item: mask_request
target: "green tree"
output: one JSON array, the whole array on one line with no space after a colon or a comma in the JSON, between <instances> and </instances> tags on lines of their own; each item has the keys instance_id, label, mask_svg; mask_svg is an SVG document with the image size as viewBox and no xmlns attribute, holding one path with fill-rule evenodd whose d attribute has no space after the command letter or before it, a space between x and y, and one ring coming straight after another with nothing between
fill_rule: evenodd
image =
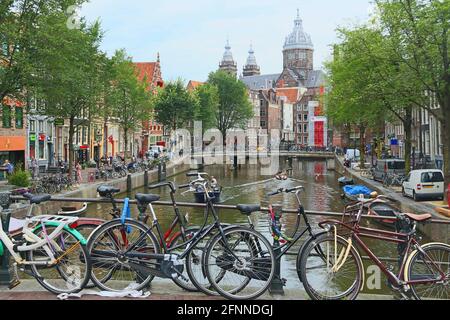
<instances>
[{"instance_id":1,"label":"green tree","mask_svg":"<svg viewBox=\"0 0 450 320\"><path fill-rule=\"evenodd\" d=\"M138 79L137 72L131 58L126 53L123 49L117 51L112 59L112 65L110 79L112 79L110 88L107 91L108 93L105 100L107 109L111 110L112 119L119 125L123 132L126 156L129 157L129 134L141 126L142 122L149 116L151 109L151 96L145 80L141 82ZM103 114L107 117L109 115Z\"/></svg>"},{"instance_id":2,"label":"green tree","mask_svg":"<svg viewBox=\"0 0 450 320\"><path fill-rule=\"evenodd\" d=\"M67 24L67 16L63 14L54 14L42 17L41 29L42 37L39 43L36 43L36 49L33 56L33 86L36 91L45 98L45 106L43 111L46 115L69 120L69 172L72 173L74 158L74 136L79 125L85 124L85 120L93 116L90 112L94 112L100 93L100 79L102 75L99 71L103 55L99 51L98 47L102 37L99 23L88 25L83 21L78 29L68 29Z\"/></svg>"},{"instance_id":3,"label":"green tree","mask_svg":"<svg viewBox=\"0 0 450 320\"><path fill-rule=\"evenodd\" d=\"M410 75L409 80L421 84L416 90L426 90L429 100L424 104L422 99L415 102L433 115L442 123L442 131L445 174L446 183L450 185L450 58L449 44L450 40L450 1L434 0L421 1L417 0L375 0L379 13L379 23L381 31L390 44L387 48L396 59L401 67L407 69ZM430 102L433 98L441 105L437 110Z\"/></svg>"},{"instance_id":4,"label":"green tree","mask_svg":"<svg viewBox=\"0 0 450 320\"><path fill-rule=\"evenodd\" d=\"M183 81L180 79L174 82L170 82L163 88L159 90L153 101L153 105L157 122L174 131L180 128L187 127L196 111L198 102L193 94L186 89Z\"/></svg>"},{"instance_id":5,"label":"green tree","mask_svg":"<svg viewBox=\"0 0 450 320\"><path fill-rule=\"evenodd\" d=\"M219 97L218 88L215 86L207 83L196 88L194 92L197 98L198 102L195 106L196 106L195 115L195 120L202 122L204 131L215 127L218 113L219 109Z\"/></svg>"},{"instance_id":6,"label":"green tree","mask_svg":"<svg viewBox=\"0 0 450 320\"><path fill-rule=\"evenodd\" d=\"M0 101L7 96L18 98L23 98L23 94L24 88L28 85L31 76L33 56L45 37L42 31L47 20L42 18L56 13L63 14L69 5L80 5L85 0L2 0L0 3Z\"/></svg>"},{"instance_id":7,"label":"green tree","mask_svg":"<svg viewBox=\"0 0 450 320\"><path fill-rule=\"evenodd\" d=\"M244 128L248 122L253 116L253 109L251 103L249 102L247 89L244 83L238 80L233 76L223 71L220 70L210 74L208 79L208 83L217 87L219 99L219 106L216 118L216 126L221 131L225 144L227 131L236 128Z\"/></svg>"}]
</instances>

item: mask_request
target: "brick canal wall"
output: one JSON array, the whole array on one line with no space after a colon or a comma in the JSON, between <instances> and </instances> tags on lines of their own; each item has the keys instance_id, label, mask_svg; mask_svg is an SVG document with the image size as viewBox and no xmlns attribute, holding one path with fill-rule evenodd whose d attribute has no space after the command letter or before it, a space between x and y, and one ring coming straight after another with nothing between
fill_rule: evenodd
<instances>
[{"instance_id":1,"label":"brick canal wall","mask_svg":"<svg viewBox=\"0 0 450 320\"><path fill-rule=\"evenodd\" d=\"M383 195L387 195L397 200L401 203L401 208L398 208L403 212L419 214L429 213L433 215L433 219L440 220L446 220L450 221L450 219L443 216L435 212L435 207L430 204L422 202L416 202L410 198L406 198L401 194L395 193L393 190L385 188L382 184L368 178L362 177L345 167L340 159L337 157L335 158L336 164L336 172L344 176L351 177L354 179L355 183L365 185ZM419 224L416 225L420 231L430 239L426 240L448 243L450 243L450 225L438 224Z\"/></svg>"}]
</instances>

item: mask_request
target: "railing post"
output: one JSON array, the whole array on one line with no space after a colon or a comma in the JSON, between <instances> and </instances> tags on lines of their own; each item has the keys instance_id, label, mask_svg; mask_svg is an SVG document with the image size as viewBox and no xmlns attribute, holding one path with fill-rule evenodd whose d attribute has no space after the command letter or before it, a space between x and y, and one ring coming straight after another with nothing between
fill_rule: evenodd
<instances>
[{"instance_id":1,"label":"railing post","mask_svg":"<svg viewBox=\"0 0 450 320\"><path fill-rule=\"evenodd\" d=\"M149 174L147 168L144 173L144 188L146 193L148 192L149 182Z\"/></svg>"},{"instance_id":2,"label":"railing post","mask_svg":"<svg viewBox=\"0 0 450 320\"><path fill-rule=\"evenodd\" d=\"M128 197L131 197L132 189L132 178L130 174L128 174L127 179L127 193Z\"/></svg>"},{"instance_id":3,"label":"railing post","mask_svg":"<svg viewBox=\"0 0 450 320\"><path fill-rule=\"evenodd\" d=\"M0 243L3 247L3 254L0 258L0 286L9 286L11 282L10 261L10 255L8 251L0 241ZM11 215L11 211L9 210L10 200L10 192L5 192L0 194L0 206L2 210L0 214L3 230L7 233L9 232L9 227Z\"/></svg>"},{"instance_id":4,"label":"railing post","mask_svg":"<svg viewBox=\"0 0 450 320\"><path fill-rule=\"evenodd\" d=\"M279 240L274 239L273 250L274 248L274 253L276 258L275 263L275 274L271 284L269 288L269 292L273 295L285 295L283 288L285 284L285 280L281 278L281 246ZM275 224L278 229L281 230L281 225L280 221L282 214L282 206L273 206L273 210L275 211Z\"/></svg>"}]
</instances>

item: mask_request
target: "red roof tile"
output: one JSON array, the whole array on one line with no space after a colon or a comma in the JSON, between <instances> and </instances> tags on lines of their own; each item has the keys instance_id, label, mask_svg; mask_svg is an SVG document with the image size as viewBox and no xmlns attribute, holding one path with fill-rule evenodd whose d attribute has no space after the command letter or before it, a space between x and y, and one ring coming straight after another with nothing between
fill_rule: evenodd
<instances>
[{"instance_id":1,"label":"red roof tile","mask_svg":"<svg viewBox=\"0 0 450 320\"><path fill-rule=\"evenodd\" d=\"M299 88L277 88L276 90L278 98L279 97L286 97L288 103L293 104L297 103L299 99Z\"/></svg>"},{"instance_id":2,"label":"red roof tile","mask_svg":"<svg viewBox=\"0 0 450 320\"><path fill-rule=\"evenodd\" d=\"M157 62L144 62L142 63L134 63L135 67L136 65L138 76L139 81L143 81L146 76L148 84L153 84L155 79L154 78L155 70Z\"/></svg>"},{"instance_id":3,"label":"red roof tile","mask_svg":"<svg viewBox=\"0 0 450 320\"><path fill-rule=\"evenodd\" d=\"M189 90L193 90L200 86L205 84L206 83L192 80L190 81L189 82L187 88Z\"/></svg>"}]
</instances>

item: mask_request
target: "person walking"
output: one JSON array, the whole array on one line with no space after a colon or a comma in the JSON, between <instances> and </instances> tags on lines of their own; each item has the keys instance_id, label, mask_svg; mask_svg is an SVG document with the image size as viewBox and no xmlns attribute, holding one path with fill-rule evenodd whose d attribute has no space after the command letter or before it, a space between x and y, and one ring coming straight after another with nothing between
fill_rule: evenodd
<instances>
[{"instance_id":1,"label":"person walking","mask_svg":"<svg viewBox=\"0 0 450 320\"><path fill-rule=\"evenodd\" d=\"M13 174L14 170L14 166L13 165L9 160L5 160L4 165L3 165L6 169L6 171L8 176L12 174Z\"/></svg>"},{"instance_id":2,"label":"person walking","mask_svg":"<svg viewBox=\"0 0 450 320\"><path fill-rule=\"evenodd\" d=\"M80 184L82 183L82 168L80 163L78 162L77 161L76 168L76 173L77 183Z\"/></svg>"},{"instance_id":3,"label":"person walking","mask_svg":"<svg viewBox=\"0 0 450 320\"><path fill-rule=\"evenodd\" d=\"M35 157L32 157L31 159L31 163L32 175L33 179L37 178L38 174L38 170L39 168L37 160L36 161Z\"/></svg>"}]
</instances>

